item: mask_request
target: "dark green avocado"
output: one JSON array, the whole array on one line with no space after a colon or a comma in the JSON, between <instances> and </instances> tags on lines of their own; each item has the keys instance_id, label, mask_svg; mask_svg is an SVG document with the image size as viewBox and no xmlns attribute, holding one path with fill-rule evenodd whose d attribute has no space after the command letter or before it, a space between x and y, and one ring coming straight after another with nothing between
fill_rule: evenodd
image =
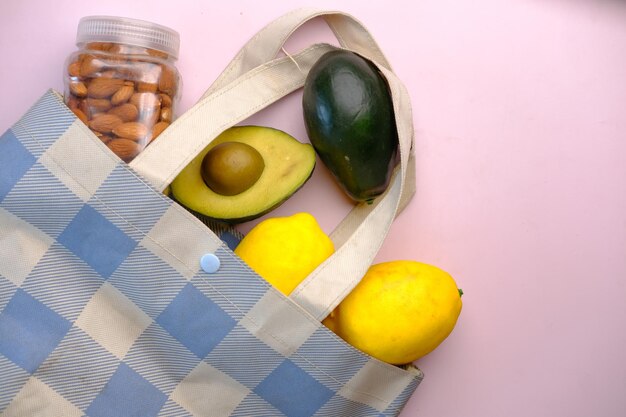
<instances>
[{"instance_id":1,"label":"dark green avocado","mask_svg":"<svg viewBox=\"0 0 626 417\"><path fill-rule=\"evenodd\" d=\"M392 171L396 163L398 141L392 102L387 83L379 71L371 62L352 52L343 50L334 50L323 55L312 67L306 79L303 92L303 110L305 125L310 141L323 163L331 172L348 196L358 202L366 201L370 202L385 191L389 183Z\"/></svg>"}]
</instances>

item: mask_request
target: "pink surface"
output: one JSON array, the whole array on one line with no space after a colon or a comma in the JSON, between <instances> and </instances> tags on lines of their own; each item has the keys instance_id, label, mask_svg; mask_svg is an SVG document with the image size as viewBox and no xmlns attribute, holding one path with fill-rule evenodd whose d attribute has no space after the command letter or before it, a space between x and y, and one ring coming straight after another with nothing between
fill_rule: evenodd
<instances>
[{"instance_id":1,"label":"pink surface","mask_svg":"<svg viewBox=\"0 0 626 417\"><path fill-rule=\"evenodd\" d=\"M3 95L0 131L7 129L49 86L61 90L61 72L65 56L73 51L76 24L83 15L108 14L139 18L164 24L180 31L182 47L178 66L185 78L181 112L194 103L246 40L270 20L295 7L314 4L353 13L372 31L412 96L416 134L418 184L416 197L394 225L377 260L410 259L431 263L451 272L464 292L464 308L456 330L435 352L416 362L427 376L403 412L402 417L568 416L622 416L626 407L626 104L626 3L617 0L575 1L482 1L420 0L413 5L356 1L170 2L110 0L105 3L60 1L4 1L0 7L0 89ZM311 181L273 215L309 210L329 233L350 207L320 163ZM250 122L278 127L306 141L299 105L300 95L295 94L253 118ZM330 39L329 31L318 21L299 32L286 49L294 51L310 42Z\"/></svg>"}]
</instances>

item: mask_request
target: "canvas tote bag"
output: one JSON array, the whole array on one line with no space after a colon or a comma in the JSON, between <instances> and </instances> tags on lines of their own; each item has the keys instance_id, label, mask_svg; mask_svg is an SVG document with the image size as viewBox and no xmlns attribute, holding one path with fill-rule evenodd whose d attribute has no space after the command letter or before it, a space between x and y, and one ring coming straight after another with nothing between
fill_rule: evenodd
<instances>
[{"instance_id":1,"label":"canvas tote bag","mask_svg":"<svg viewBox=\"0 0 626 417\"><path fill-rule=\"evenodd\" d=\"M412 366L402 368L380 362L348 345L319 323L359 282L379 249L393 219L413 194L412 119L408 95L371 36L359 22L345 13L305 9L286 14L265 27L247 43L201 99L128 165L107 149L63 103L60 94L49 90L18 122L0 137L0 416L28 416L293 416L397 416L422 379L422 372ZM160 191L219 133L302 86L308 70L322 54L337 47L318 43L292 56L277 56L284 42L296 28L317 15L324 17L342 46L373 60L387 79L392 93L399 139L400 161L388 190L371 205L357 204L331 235L337 251L304 280L289 298L276 291L232 253L233 233L224 227L209 228ZM202 255L213 254L220 263L214 272L205 272L200 265Z\"/></svg>"}]
</instances>

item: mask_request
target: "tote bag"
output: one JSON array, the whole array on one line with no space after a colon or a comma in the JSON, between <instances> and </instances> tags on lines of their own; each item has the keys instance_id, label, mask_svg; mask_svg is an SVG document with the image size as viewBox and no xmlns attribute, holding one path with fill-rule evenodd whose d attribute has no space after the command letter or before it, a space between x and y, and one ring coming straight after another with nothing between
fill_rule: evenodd
<instances>
[{"instance_id":1,"label":"tote bag","mask_svg":"<svg viewBox=\"0 0 626 417\"><path fill-rule=\"evenodd\" d=\"M371 36L359 22L345 13L305 9L288 13L263 28L242 49L199 101L128 165L120 160L64 105L60 94L49 90L15 125L0 137L0 416L291 416L397 416L422 379L422 374L415 366L398 367L383 363L349 346L319 322L352 290L371 264L393 220L413 194L412 119L408 95ZM302 86L308 70L322 54L337 47L326 44L313 45L294 56L276 57L284 42L296 28L317 15L324 17L342 46L373 60L389 82L399 137L400 161L387 191L372 204L356 205L331 235L338 250L286 297L269 285L232 252L235 237L227 228L210 229L161 191L219 133ZM212 254L218 262L214 271L205 272L199 262L205 254Z\"/></svg>"}]
</instances>

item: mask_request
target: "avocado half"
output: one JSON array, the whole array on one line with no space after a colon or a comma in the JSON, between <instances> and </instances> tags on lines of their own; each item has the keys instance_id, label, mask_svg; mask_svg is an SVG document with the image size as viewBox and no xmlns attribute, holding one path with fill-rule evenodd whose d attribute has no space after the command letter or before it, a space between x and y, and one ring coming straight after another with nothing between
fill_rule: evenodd
<instances>
[{"instance_id":1,"label":"avocado half","mask_svg":"<svg viewBox=\"0 0 626 417\"><path fill-rule=\"evenodd\" d=\"M302 143L283 131L263 126L238 126L229 128L212 141L206 148L183 169L170 185L172 197L182 205L200 217L232 223L239 223L255 219L278 207L305 184L311 176L315 165L315 151L309 143ZM201 168L204 157L212 148L223 142L240 142L252 146L261 154L265 167L257 181L248 189L238 194L229 196L216 193L203 181Z\"/></svg>"}]
</instances>

